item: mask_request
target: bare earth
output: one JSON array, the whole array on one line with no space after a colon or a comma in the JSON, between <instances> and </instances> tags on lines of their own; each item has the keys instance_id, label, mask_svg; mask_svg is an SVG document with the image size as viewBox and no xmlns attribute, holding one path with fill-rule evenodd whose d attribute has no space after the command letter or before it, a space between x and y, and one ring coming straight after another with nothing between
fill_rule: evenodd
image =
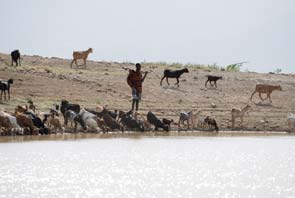
<instances>
[{"instance_id":1,"label":"bare earth","mask_svg":"<svg viewBox=\"0 0 295 198\"><path fill-rule=\"evenodd\" d=\"M141 112L145 113L150 110L154 112L161 118L172 118L178 122L178 116L181 111L202 110L201 116L209 115L215 118L219 125L221 130L231 130L231 107L244 107L247 103L251 104L252 109L244 118L244 126L242 129L238 124L237 130L257 131L287 131L286 119L289 112L295 112L295 74L263 74L251 72L237 72L215 71L207 69L189 68L190 72L182 75L180 82L180 88L174 85L176 79L170 79L170 86L168 86L164 80L162 88L159 84L165 68L174 69L180 69L168 65L146 64L142 63L142 71L152 71L147 77L143 86L143 95L140 107ZM14 83L11 89L11 101L0 101L0 108L12 112L15 106L19 104L22 105L26 104L27 99L32 99L37 107L37 111L48 111L49 107L54 103L60 103L60 99L66 99L74 103L78 103L83 107L93 108L99 105L106 105L111 109L129 110L131 105L131 92L126 82L128 71L122 69L122 66L134 69L134 65L127 63L101 62L87 61L87 69L77 68L71 70L70 65L71 60L56 58L48 58L37 56L22 56L22 66L14 67L10 66L10 55L0 53L0 79L5 79L14 78ZM267 101L261 102L257 94L253 97L253 102L250 102L250 97L257 83L262 83L282 86L283 91L275 91L271 94L273 103L271 104ZM223 76L223 79L217 82L218 88L205 87L206 75L212 75ZM214 109L212 103L216 105Z\"/></svg>"}]
</instances>

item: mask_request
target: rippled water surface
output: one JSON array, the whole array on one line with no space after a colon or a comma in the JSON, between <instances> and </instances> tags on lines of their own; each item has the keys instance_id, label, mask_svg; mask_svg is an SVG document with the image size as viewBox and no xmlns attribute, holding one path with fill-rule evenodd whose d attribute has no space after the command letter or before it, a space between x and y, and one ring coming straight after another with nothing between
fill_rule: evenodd
<instances>
[{"instance_id":1,"label":"rippled water surface","mask_svg":"<svg viewBox=\"0 0 295 198\"><path fill-rule=\"evenodd\" d=\"M128 138L88 139L57 141L31 141L0 143L0 197L138 197L247 197L295 197L295 136L254 137L160 137Z\"/></svg>"}]
</instances>

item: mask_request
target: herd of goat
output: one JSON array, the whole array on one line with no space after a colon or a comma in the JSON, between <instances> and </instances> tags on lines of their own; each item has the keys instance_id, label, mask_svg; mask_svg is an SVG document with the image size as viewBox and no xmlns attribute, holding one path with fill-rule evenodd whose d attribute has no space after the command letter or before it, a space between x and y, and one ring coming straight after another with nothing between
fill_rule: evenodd
<instances>
[{"instance_id":1,"label":"herd of goat","mask_svg":"<svg viewBox=\"0 0 295 198\"><path fill-rule=\"evenodd\" d=\"M141 132L162 129L164 131L169 131L172 125L177 125L179 130L186 124L187 129L196 127L196 123L203 129L219 132L219 128L215 119L208 116L202 117L199 116L200 112L181 112L179 116L179 120L177 124L171 119L164 118L160 119L150 111L145 116L140 113L130 111L126 112L119 110L109 110L101 107L96 109L81 108L79 104L72 104L65 100L62 100L60 105L55 105L48 113L35 114L36 109L32 101L29 101L27 107L17 106L14 113L9 113L4 111L0 111L0 135L19 134L25 135L28 134L46 134L62 132L71 125L74 132L79 131L100 131L104 132L115 131L139 131ZM250 98L251 102L254 94L258 93L261 100L268 100L272 103L270 95L275 90L283 91L281 86L276 86L264 84L257 84ZM232 108L231 113L232 129L235 128L236 119L240 119L240 126L242 127L244 114L252 108L248 103L244 108ZM160 83L162 86L162 82L165 78L169 86L168 78L175 78L177 87L179 84L179 79L182 74L190 72L187 68L177 70L164 70ZM4 99L10 99L10 87L13 83L13 79L4 80L0 81L1 101L4 93ZM86 66L86 60L89 54L93 52L92 47L85 51L73 51L73 60L71 63L71 68L74 62L78 67L77 60L81 58L84 62L84 66ZM208 82L213 87L217 88L217 83L215 83L223 77L219 76L206 75L207 79L204 86L207 87ZM11 65L16 64L16 66L21 65L20 58L20 52L16 50L11 53ZM290 131L295 127L295 115L291 114L287 117L287 121ZM60 121L60 114L62 114L64 123L62 125ZM262 98L261 94L266 94L266 98Z\"/></svg>"},{"instance_id":2,"label":"herd of goat","mask_svg":"<svg viewBox=\"0 0 295 198\"><path fill-rule=\"evenodd\" d=\"M171 130L171 125L178 125L179 131L185 123L187 124L187 129L195 127L196 120L205 129L206 126L208 130L215 130L217 133L219 129L215 120L207 116L201 120L198 116L199 112L195 113L191 112L181 112L180 114L178 123L176 123L171 119L165 118L159 119L153 112L149 111L146 116L141 113L129 111L125 112L120 110L109 110L104 107L98 107L94 109L86 108L81 108L79 104L70 103L66 100L62 100L60 105L53 105L48 112L35 112L36 108L32 101L29 101L28 105L24 106L16 105L14 113L9 113L4 111L0 111L0 135L34 135L43 134L62 133L69 128L69 132L87 131L88 132L116 132L135 131L142 132L155 130L156 132L160 129L167 132ZM63 125L61 122L63 119Z\"/></svg>"}]
</instances>

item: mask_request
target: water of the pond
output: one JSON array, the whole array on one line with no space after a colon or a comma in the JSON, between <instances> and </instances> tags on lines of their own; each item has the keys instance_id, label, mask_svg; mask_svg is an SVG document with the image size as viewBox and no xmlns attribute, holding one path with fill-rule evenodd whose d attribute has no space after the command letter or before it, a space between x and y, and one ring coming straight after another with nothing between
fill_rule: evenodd
<instances>
[{"instance_id":1,"label":"water of the pond","mask_svg":"<svg viewBox=\"0 0 295 198\"><path fill-rule=\"evenodd\" d=\"M113 197L187 197L295 197L295 136L274 136L218 137L160 137L73 139L58 141L45 140L41 141L23 141L0 143L0 197L102 197L106 198Z\"/></svg>"}]
</instances>

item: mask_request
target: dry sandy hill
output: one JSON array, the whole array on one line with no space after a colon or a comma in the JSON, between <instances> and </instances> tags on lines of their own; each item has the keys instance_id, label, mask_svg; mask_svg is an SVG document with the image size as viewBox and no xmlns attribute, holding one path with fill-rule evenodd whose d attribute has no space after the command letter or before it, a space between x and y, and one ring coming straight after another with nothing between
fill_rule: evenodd
<instances>
[{"instance_id":1,"label":"dry sandy hill","mask_svg":"<svg viewBox=\"0 0 295 198\"><path fill-rule=\"evenodd\" d=\"M244 118L244 130L262 130L281 131L287 129L286 121L287 113L295 111L295 75L291 74L265 74L249 72L230 72L206 69L198 67L189 67L190 73L185 73L181 78L180 87L173 85L176 79L170 79L171 84L169 87L164 80L162 88L159 84L165 68L179 69L173 65L152 63L143 63L143 71L151 71L144 82L143 95L143 99L140 106L141 111L146 112L150 110L154 111L160 118L165 117L172 118L177 121L178 117L180 111L198 110L202 110L201 116L210 115L214 117L219 124L221 129L230 129L231 123L231 114L230 112L232 107L242 107L250 102L252 109ZM60 103L60 99L66 99L72 102L81 104L84 107L92 108L98 105L107 105L111 109L119 109L126 110L130 109L131 103L130 89L126 83L127 71L122 69L122 67L134 68L133 64L128 63L106 62L101 62L87 61L87 69L71 69L70 64L71 60L56 58L55 57L49 58L37 56L22 56L22 66L15 67L9 66L10 62L10 56L6 54L0 54L0 79L14 78L14 83L11 89L11 101L1 101L0 107L10 111L18 104L26 104L27 99L32 99L37 106L37 111L47 111L50 106L54 103ZM264 83L282 86L283 91L274 91L272 95L273 104L269 104L268 102L260 103L257 94L251 104L249 98L257 83ZM207 74L222 76L222 80L218 81L218 88L204 88ZM213 102L216 106L215 108L211 107Z\"/></svg>"}]
</instances>

